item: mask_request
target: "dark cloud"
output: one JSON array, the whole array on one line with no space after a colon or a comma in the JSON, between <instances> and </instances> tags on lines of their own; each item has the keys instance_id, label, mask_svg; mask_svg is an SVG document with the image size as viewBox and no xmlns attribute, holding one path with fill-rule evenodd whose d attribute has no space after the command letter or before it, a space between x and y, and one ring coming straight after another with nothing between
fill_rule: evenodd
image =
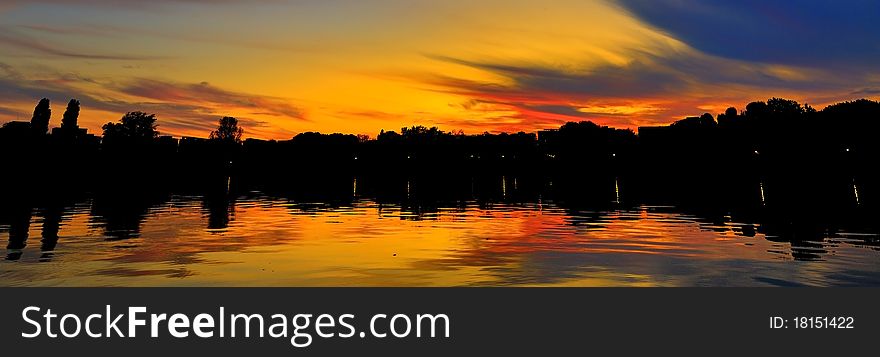
<instances>
[{"instance_id":1,"label":"dark cloud","mask_svg":"<svg viewBox=\"0 0 880 357\"><path fill-rule=\"evenodd\" d=\"M797 76L786 77L769 67L693 53L682 53L673 51L657 54L633 51L634 60L624 65L603 65L580 71L528 64L503 64L488 62L472 61L440 56L429 56L435 59L480 69L512 79L515 85L504 86L452 78L438 77L432 81L447 87L492 95L512 96L520 100L526 99L537 100L562 97L575 98L668 98L672 95L682 95L695 88L714 85L736 86L780 90L848 90L854 81L861 81L860 77L832 74L816 70Z\"/></svg>"},{"instance_id":2,"label":"dark cloud","mask_svg":"<svg viewBox=\"0 0 880 357\"><path fill-rule=\"evenodd\" d=\"M252 115L267 114L297 120L305 120L302 112L282 99L223 90L207 83L185 84L142 79L135 79L123 84L103 83L71 73L45 72L42 78L29 78L7 64L0 62L0 104L36 102L41 98L48 98L55 103L64 103L70 98L80 99L85 111L96 110L114 113L122 113L138 110L159 114L160 133L176 135L197 132L206 134L216 127L218 118L227 110L252 111ZM253 119L246 115L238 118L243 126L252 136L261 137L277 136L279 132L293 135L277 128L269 128L266 122ZM90 94L77 86L82 84L99 85L117 92L119 97L126 95L140 98L143 100L123 100ZM13 118L19 116L15 110L0 107L0 115ZM108 117L99 123L114 121L119 117Z\"/></svg>"},{"instance_id":3,"label":"dark cloud","mask_svg":"<svg viewBox=\"0 0 880 357\"><path fill-rule=\"evenodd\" d=\"M10 108L8 108L0 106L0 115L3 115L20 119L21 120L29 119L29 117L27 113L22 111Z\"/></svg>"},{"instance_id":4,"label":"dark cloud","mask_svg":"<svg viewBox=\"0 0 880 357\"><path fill-rule=\"evenodd\" d=\"M282 99L251 94L230 91L219 88L206 82L196 83L175 83L151 79L139 78L115 87L119 92L131 95L169 103L198 103L213 107L244 108L256 113L267 114L301 120L307 120L301 110Z\"/></svg>"},{"instance_id":5,"label":"dark cloud","mask_svg":"<svg viewBox=\"0 0 880 357\"><path fill-rule=\"evenodd\" d=\"M583 70L550 67L537 64L513 64L468 60L439 56L428 56L436 60L463 65L482 70L510 79L511 84L488 83L439 75L431 75L420 79L438 90L472 98L461 105L465 110L501 113L508 111L516 114L505 114L486 120L486 124L511 128L533 126L551 126L565 121L593 119L608 125L631 127L654 121L668 121L674 119L668 115L691 115L703 112L699 107L708 101L715 102L722 96L749 98L757 91L792 92L830 91L849 93L856 82L858 86L866 85L863 78L818 70L784 69L711 56L691 51L684 52L667 49L657 54L630 50L634 59L625 65L606 64ZM668 103L656 107L652 102Z\"/></svg>"},{"instance_id":6,"label":"dark cloud","mask_svg":"<svg viewBox=\"0 0 880 357\"><path fill-rule=\"evenodd\" d=\"M523 108L540 112L565 116L574 117L588 117L589 115L583 112L576 108L570 106L562 105L534 105L522 104Z\"/></svg>"},{"instance_id":7,"label":"dark cloud","mask_svg":"<svg viewBox=\"0 0 880 357\"><path fill-rule=\"evenodd\" d=\"M22 50L32 54L68 58L94 60L119 60L136 61L162 59L168 57L131 54L120 54L108 53L88 52L72 50L60 45L50 45L32 37L4 26L0 26L0 46Z\"/></svg>"},{"instance_id":8,"label":"dark cloud","mask_svg":"<svg viewBox=\"0 0 880 357\"><path fill-rule=\"evenodd\" d=\"M19 102L32 100L35 102L41 98L45 97L60 98L69 97L77 91L58 82L44 79L28 79L10 65L4 63L0 63L0 100L7 102Z\"/></svg>"},{"instance_id":9,"label":"dark cloud","mask_svg":"<svg viewBox=\"0 0 880 357\"><path fill-rule=\"evenodd\" d=\"M159 38L164 40L185 41L199 43L206 43L237 47L245 47L257 49L287 52L314 52L329 51L330 47L319 44L295 44L271 38L255 38L244 36L224 36L218 37L211 33L200 33L196 31L191 31L183 33L162 28L140 28L121 26L90 24L62 25L29 24L15 26L15 28L37 35L46 34L61 36L77 35L98 37L131 38L139 38L146 36Z\"/></svg>"},{"instance_id":10,"label":"dark cloud","mask_svg":"<svg viewBox=\"0 0 880 357\"><path fill-rule=\"evenodd\" d=\"M873 0L804 0L800 1L778 0L741 0L737 1L719 0L615 0L620 6L644 21L706 53L727 58L768 63L797 65L817 67L875 66L880 60L880 2Z\"/></svg>"},{"instance_id":11,"label":"dark cloud","mask_svg":"<svg viewBox=\"0 0 880 357\"><path fill-rule=\"evenodd\" d=\"M0 5L45 4L76 5L111 6L119 6L142 7L160 4L204 4L209 5L232 4L240 4L244 5L258 2L267 3L278 2L283 0L152 0L148 1L138 0L0 0Z\"/></svg>"},{"instance_id":12,"label":"dark cloud","mask_svg":"<svg viewBox=\"0 0 880 357\"><path fill-rule=\"evenodd\" d=\"M880 95L880 87L874 87L870 88L863 88L852 92L853 95L860 96L876 96Z\"/></svg>"},{"instance_id":13,"label":"dark cloud","mask_svg":"<svg viewBox=\"0 0 880 357\"><path fill-rule=\"evenodd\" d=\"M623 95L637 97L670 90L680 89L685 83L683 79L667 68L660 68L641 61L634 61L624 66L604 66L586 71L576 72L547 67L522 64L518 65L473 61L432 55L431 58L464 65L492 72L513 79L517 84L513 87L507 87L490 84L476 84L475 89L482 92L493 93L509 93L514 90L537 95L557 95L561 94L614 96Z\"/></svg>"},{"instance_id":14,"label":"dark cloud","mask_svg":"<svg viewBox=\"0 0 880 357\"><path fill-rule=\"evenodd\" d=\"M740 100L753 100L756 93L772 93L776 95L799 93L801 99L812 103L843 99L847 96L877 96L879 87L875 67L880 59L880 2L851 0L838 2L811 0L795 3L777 0L724 1L720 0L664 0L654 1L618 0L622 7L654 26L687 43L691 48L671 47L659 43L651 49L618 48L632 59L624 64L606 64L580 69L571 66L554 67L541 64L475 60L429 55L433 59L480 69L509 79L511 84L485 83L440 75L427 77L423 81L444 91L473 98L478 103L492 103L498 108L516 111L516 115L497 118L505 122L515 119L527 123L545 123L583 118L600 119L605 123L627 126L654 121L666 122L681 114L692 115L703 112L700 106L735 99L730 105L741 105Z\"/></svg>"}]
</instances>

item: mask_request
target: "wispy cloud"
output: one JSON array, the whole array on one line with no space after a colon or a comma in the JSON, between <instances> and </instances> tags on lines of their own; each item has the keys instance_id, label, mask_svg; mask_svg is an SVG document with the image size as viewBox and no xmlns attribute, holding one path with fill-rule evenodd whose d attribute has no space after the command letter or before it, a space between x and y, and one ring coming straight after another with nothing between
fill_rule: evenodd
<instances>
[{"instance_id":1,"label":"wispy cloud","mask_svg":"<svg viewBox=\"0 0 880 357\"><path fill-rule=\"evenodd\" d=\"M71 36L84 36L94 38L136 38L151 37L164 40L183 41L194 43L202 43L239 48L240 47L285 52L327 52L332 49L318 43L304 44L296 44L289 41L281 41L264 38L255 38L220 36L210 32L182 32L159 28L141 28L102 24L51 25L41 24L25 24L16 26L17 28L36 35Z\"/></svg>"},{"instance_id":2,"label":"wispy cloud","mask_svg":"<svg viewBox=\"0 0 880 357\"><path fill-rule=\"evenodd\" d=\"M160 118L160 131L166 134L204 136L216 126L219 117L234 113L253 137L274 137L294 134L278 127L271 127L266 121L257 118L269 116L282 120L307 121L301 110L284 99L226 90L206 83L178 83L147 79L133 79L121 82L103 81L84 77L74 73L64 73L48 71L39 78L33 78L21 73L8 64L0 63L0 102L6 110L0 111L0 115L16 118L15 105L33 102L44 97L52 99L54 103L62 103L71 98L79 98L83 105L84 113L94 130L107 121L115 121L119 117L89 117L91 110L121 114L130 111L138 110L157 113Z\"/></svg>"},{"instance_id":3,"label":"wispy cloud","mask_svg":"<svg viewBox=\"0 0 880 357\"><path fill-rule=\"evenodd\" d=\"M301 109L292 105L285 99L230 91L219 88L206 82L196 83L176 83L144 78L139 78L127 82L121 85L117 85L115 89L122 93L166 103L172 103L194 105L205 107L240 109L245 109L253 113L273 115L298 120L307 120Z\"/></svg>"},{"instance_id":4,"label":"wispy cloud","mask_svg":"<svg viewBox=\"0 0 880 357\"><path fill-rule=\"evenodd\" d=\"M486 125L498 125L498 120L509 127L536 127L557 125L562 121L591 119L610 125L631 127L657 122L667 122L688 115L699 114L706 106L726 100L734 101L754 99L755 94L773 91L777 93L801 93L850 92L854 83L864 86L856 76L807 68L751 63L703 54L697 51L672 48L650 53L633 49L628 51L632 59L624 64L606 64L580 69L550 66L545 64L491 62L483 60L472 60L434 55L429 58L482 70L507 81L490 82L433 74L425 74L418 80L434 90L470 98L463 108L467 110L498 113L495 119L486 121ZM740 101L729 105L743 105Z\"/></svg>"},{"instance_id":5,"label":"wispy cloud","mask_svg":"<svg viewBox=\"0 0 880 357\"><path fill-rule=\"evenodd\" d=\"M186 4L184 3L197 4L215 5L226 4L245 4L257 2L261 2L268 3L281 1L283 0L189 0L154 0L150 1L132 0L0 0L0 5L11 5L34 4L38 3L47 4L76 5L113 6L139 7L152 6L159 4Z\"/></svg>"},{"instance_id":6,"label":"wispy cloud","mask_svg":"<svg viewBox=\"0 0 880 357\"><path fill-rule=\"evenodd\" d=\"M30 54L35 55L48 56L66 58L96 60L114 60L133 61L154 60L168 57L163 56L159 56L128 54L89 52L78 51L69 49L64 46L56 44L47 44L42 41L6 26L0 26L0 45L25 51Z\"/></svg>"},{"instance_id":7,"label":"wispy cloud","mask_svg":"<svg viewBox=\"0 0 880 357\"><path fill-rule=\"evenodd\" d=\"M8 108L0 106L0 115L5 115L11 117L22 119L26 119L27 113L23 111L11 108Z\"/></svg>"}]
</instances>

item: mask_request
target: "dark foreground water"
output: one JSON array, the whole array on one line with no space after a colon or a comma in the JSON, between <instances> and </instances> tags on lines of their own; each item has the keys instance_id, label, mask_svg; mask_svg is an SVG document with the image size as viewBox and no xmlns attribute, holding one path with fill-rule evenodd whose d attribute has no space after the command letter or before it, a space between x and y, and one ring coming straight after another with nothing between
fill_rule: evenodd
<instances>
[{"instance_id":1,"label":"dark foreground water","mask_svg":"<svg viewBox=\"0 0 880 357\"><path fill-rule=\"evenodd\" d=\"M812 227L804 231L795 225L768 227L759 220L725 214L701 215L687 213L689 209L640 203L620 205L616 186L610 203L593 208L575 207L539 197L520 200L504 199L517 182L502 181L503 196L494 203L483 200L459 200L451 205L422 206L405 203L377 203L377 199L359 197L357 183L352 181L352 199L342 201L273 196L257 191L219 195L170 195L155 199L87 195L61 204L34 206L5 204L0 229L0 238L9 245L0 264L0 286L487 286L506 285L572 286L880 286L880 240L875 230Z\"/></svg>"}]
</instances>

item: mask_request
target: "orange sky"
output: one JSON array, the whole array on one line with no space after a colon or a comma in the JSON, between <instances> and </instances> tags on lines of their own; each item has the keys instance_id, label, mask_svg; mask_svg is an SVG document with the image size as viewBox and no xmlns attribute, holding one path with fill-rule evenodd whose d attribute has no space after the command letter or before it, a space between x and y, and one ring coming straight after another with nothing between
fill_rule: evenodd
<instances>
[{"instance_id":1,"label":"orange sky","mask_svg":"<svg viewBox=\"0 0 880 357\"><path fill-rule=\"evenodd\" d=\"M716 53L672 29L663 28L626 1L561 0L544 2L518 0L452 1L294 1L270 0L250 1L162 0L149 3L133 1L0 1L0 121L27 120L40 97L52 99L53 127L58 125L67 100L77 97L84 104L79 124L99 134L101 124L119 119L123 112L138 110L157 113L162 134L206 136L222 115L240 117L247 137L284 139L304 131L340 132L376 135L379 130L419 124L469 132L534 130L559 126L566 121L589 120L621 128L668 122L707 111L717 113L732 105L740 107L750 101L783 96L820 107L831 102L876 94L871 87L880 77L871 69L745 58Z\"/></svg>"}]
</instances>

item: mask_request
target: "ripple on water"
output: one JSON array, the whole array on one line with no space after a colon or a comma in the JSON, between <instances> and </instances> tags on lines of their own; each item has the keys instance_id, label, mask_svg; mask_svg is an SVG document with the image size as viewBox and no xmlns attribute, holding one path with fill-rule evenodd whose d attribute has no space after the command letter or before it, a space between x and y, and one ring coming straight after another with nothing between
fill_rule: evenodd
<instances>
[{"instance_id":1,"label":"ripple on water","mask_svg":"<svg viewBox=\"0 0 880 357\"><path fill-rule=\"evenodd\" d=\"M728 214L710 218L680 212L673 206L643 206L602 209L574 209L549 201L518 203L459 202L443 207L380 203L366 198L340 203L297 201L250 192L246 196L216 200L198 196L175 196L160 205L95 209L92 199L79 202L63 209L56 238L42 229L47 218L41 209L33 209L25 231L0 220L0 237L21 248L9 249L0 266L1 285L402 285L406 286L493 285L672 286L783 286L880 285L880 238L876 233L837 231L794 241L782 235L771 234L755 222L738 222Z\"/></svg>"}]
</instances>

